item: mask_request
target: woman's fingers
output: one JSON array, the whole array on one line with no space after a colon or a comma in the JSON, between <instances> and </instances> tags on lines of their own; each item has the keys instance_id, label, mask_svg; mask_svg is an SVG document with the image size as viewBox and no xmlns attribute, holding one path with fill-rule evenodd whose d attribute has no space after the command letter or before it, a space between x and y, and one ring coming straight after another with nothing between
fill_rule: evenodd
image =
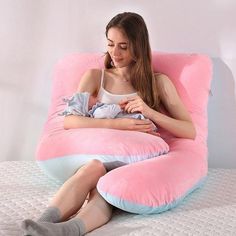
<instances>
[{"instance_id":1,"label":"woman's fingers","mask_svg":"<svg viewBox=\"0 0 236 236\"><path fill-rule=\"evenodd\" d=\"M151 132L152 130L152 122L150 120L146 119L142 120L135 120L134 130L138 131L147 132Z\"/></svg>"},{"instance_id":2,"label":"woman's fingers","mask_svg":"<svg viewBox=\"0 0 236 236\"><path fill-rule=\"evenodd\" d=\"M160 133L154 131L153 128L153 124L149 119L146 119L142 120L135 120L135 125L133 130L134 130L142 132L148 133L152 135L160 137Z\"/></svg>"},{"instance_id":3,"label":"woman's fingers","mask_svg":"<svg viewBox=\"0 0 236 236\"><path fill-rule=\"evenodd\" d=\"M142 104L138 103L140 102L135 101L127 103L125 107L124 108L125 111L129 113L131 113L135 111L139 111L140 109L140 105Z\"/></svg>"},{"instance_id":4,"label":"woman's fingers","mask_svg":"<svg viewBox=\"0 0 236 236\"><path fill-rule=\"evenodd\" d=\"M149 134L159 137L161 136L160 133L156 132L152 130L151 132L148 132Z\"/></svg>"},{"instance_id":5,"label":"woman's fingers","mask_svg":"<svg viewBox=\"0 0 236 236\"><path fill-rule=\"evenodd\" d=\"M134 119L135 124L140 125L152 125L152 122L148 119Z\"/></svg>"},{"instance_id":6,"label":"woman's fingers","mask_svg":"<svg viewBox=\"0 0 236 236\"><path fill-rule=\"evenodd\" d=\"M120 129L133 131L137 131L141 132L150 133L150 135L153 131L154 133L153 128L153 122L151 120L147 119L143 119L125 118L115 118L118 120L117 125L118 128Z\"/></svg>"},{"instance_id":7,"label":"woman's fingers","mask_svg":"<svg viewBox=\"0 0 236 236\"><path fill-rule=\"evenodd\" d=\"M127 111L127 109L131 106L129 105L133 105L134 101L135 103L139 97L135 96L136 97L125 98L127 99L122 99L119 103L120 107L126 111Z\"/></svg>"},{"instance_id":8,"label":"woman's fingers","mask_svg":"<svg viewBox=\"0 0 236 236\"><path fill-rule=\"evenodd\" d=\"M137 97L136 98L132 98L128 100L128 99L123 102L121 102L121 108L128 113L130 113L139 112L143 114L143 113L147 106L143 101L141 98Z\"/></svg>"}]
</instances>

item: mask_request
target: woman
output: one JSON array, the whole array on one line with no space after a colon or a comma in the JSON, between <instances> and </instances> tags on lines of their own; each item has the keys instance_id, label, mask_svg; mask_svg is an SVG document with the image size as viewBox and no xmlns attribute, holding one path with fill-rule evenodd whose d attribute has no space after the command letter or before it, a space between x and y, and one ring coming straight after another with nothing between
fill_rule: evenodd
<instances>
[{"instance_id":1,"label":"woman","mask_svg":"<svg viewBox=\"0 0 236 236\"><path fill-rule=\"evenodd\" d=\"M106 35L108 44L105 59L105 70L95 69L88 70L82 77L78 88L78 92L86 92L90 93L92 102L98 101L106 103L114 103L119 104L124 111L130 113L140 113L147 118L140 120L127 118L111 119L98 119L87 117L72 115L66 116L64 120L64 129L94 127L107 128L145 132L153 134L153 122L159 127L163 128L177 137L184 138L194 139L196 134L195 129L189 114L180 99L174 86L167 76L160 74L154 74L151 64L151 52L148 33L144 20L139 14L126 12L115 16L108 24L106 28ZM112 207L101 197L96 189L96 185L100 177L106 174L108 169L99 160L94 160L80 168L70 179L68 179L64 184L52 200L49 206L37 222L30 220L23 221L22 226L27 235L82 235L99 227L106 223L111 219L112 213ZM170 116L160 113L160 106L163 106L168 112ZM88 203L82 208L81 208L85 201L89 193Z\"/></svg>"}]
</instances>

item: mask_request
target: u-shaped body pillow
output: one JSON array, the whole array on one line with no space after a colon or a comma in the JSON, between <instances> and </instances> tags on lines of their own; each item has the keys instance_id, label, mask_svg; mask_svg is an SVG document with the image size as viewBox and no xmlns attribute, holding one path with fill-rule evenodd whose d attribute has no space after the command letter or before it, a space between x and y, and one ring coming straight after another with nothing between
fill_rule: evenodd
<instances>
[{"instance_id":1,"label":"u-shaped body pillow","mask_svg":"<svg viewBox=\"0 0 236 236\"><path fill-rule=\"evenodd\" d=\"M58 115L66 108L63 99L70 97L76 90L82 74L89 68L103 68L104 57L100 54L72 54L67 56L56 65L54 76L52 98L47 120L37 150L36 156L38 164L51 176L63 182L71 176L84 164L93 159L97 159L103 162L121 161L129 164L110 171L100 179L97 185L98 192L111 204L126 211L136 213L145 214L162 212L175 206L188 194L201 185L207 174L207 105L212 73L211 61L207 56L195 54L173 54L152 52L154 71L166 74L174 83L179 94L191 115L197 131L197 136L195 140L176 138L162 129L158 129L162 138L139 132L96 128L98 129L87 128L63 130L63 117Z\"/></svg>"}]
</instances>

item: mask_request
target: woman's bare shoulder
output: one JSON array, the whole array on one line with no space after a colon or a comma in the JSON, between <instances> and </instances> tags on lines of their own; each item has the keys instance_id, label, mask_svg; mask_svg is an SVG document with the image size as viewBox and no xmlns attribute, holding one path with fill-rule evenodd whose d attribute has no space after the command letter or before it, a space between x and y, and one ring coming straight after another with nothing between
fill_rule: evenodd
<instances>
[{"instance_id":1,"label":"woman's bare shoulder","mask_svg":"<svg viewBox=\"0 0 236 236\"><path fill-rule=\"evenodd\" d=\"M160 74L158 74L155 75L157 80L157 88L161 99L163 103L167 102L172 104L176 99L177 101L177 92L175 86L171 80L167 75L158 73Z\"/></svg>"},{"instance_id":2,"label":"woman's bare shoulder","mask_svg":"<svg viewBox=\"0 0 236 236\"><path fill-rule=\"evenodd\" d=\"M161 83L165 83L168 79L169 81L169 77L165 74L161 73L157 72L159 73L154 73L154 75L157 81Z\"/></svg>"},{"instance_id":3,"label":"woman's bare shoulder","mask_svg":"<svg viewBox=\"0 0 236 236\"><path fill-rule=\"evenodd\" d=\"M78 91L82 92L85 91L92 93L92 94L96 92L100 85L100 83L102 71L101 69L94 68L86 70L82 76L78 86Z\"/></svg>"},{"instance_id":4,"label":"woman's bare shoulder","mask_svg":"<svg viewBox=\"0 0 236 236\"><path fill-rule=\"evenodd\" d=\"M83 76L85 76L91 78L97 79L101 77L102 69L95 68L91 68L91 69L86 70Z\"/></svg>"},{"instance_id":5,"label":"woman's bare shoulder","mask_svg":"<svg viewBox=\"0 0 236 236\"><path fill-rule=\"evenodd\" d=\"M171 86L172 84L172 83L170 79L166 74L160 73L155 73L154 75L157 82L158 89L162 90L163 89L166 87Z\"/></svg>"}]
</instances>

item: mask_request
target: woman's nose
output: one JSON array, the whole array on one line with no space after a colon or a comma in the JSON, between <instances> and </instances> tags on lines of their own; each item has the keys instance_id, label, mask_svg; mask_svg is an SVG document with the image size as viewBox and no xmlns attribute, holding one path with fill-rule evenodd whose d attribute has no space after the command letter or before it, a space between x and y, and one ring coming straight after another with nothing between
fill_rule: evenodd
<instances>
[{"instance_id":1,"label":"woman's nose","mask_svg":"<svg viewBox=\"0 0 236 236\"><path fill-rule=\"evenodd\" d=\"M113 56L119 56L120 54L120 48L119 50L118 46L114 46L113 51Z\"/></svg>"}]
</instances>

